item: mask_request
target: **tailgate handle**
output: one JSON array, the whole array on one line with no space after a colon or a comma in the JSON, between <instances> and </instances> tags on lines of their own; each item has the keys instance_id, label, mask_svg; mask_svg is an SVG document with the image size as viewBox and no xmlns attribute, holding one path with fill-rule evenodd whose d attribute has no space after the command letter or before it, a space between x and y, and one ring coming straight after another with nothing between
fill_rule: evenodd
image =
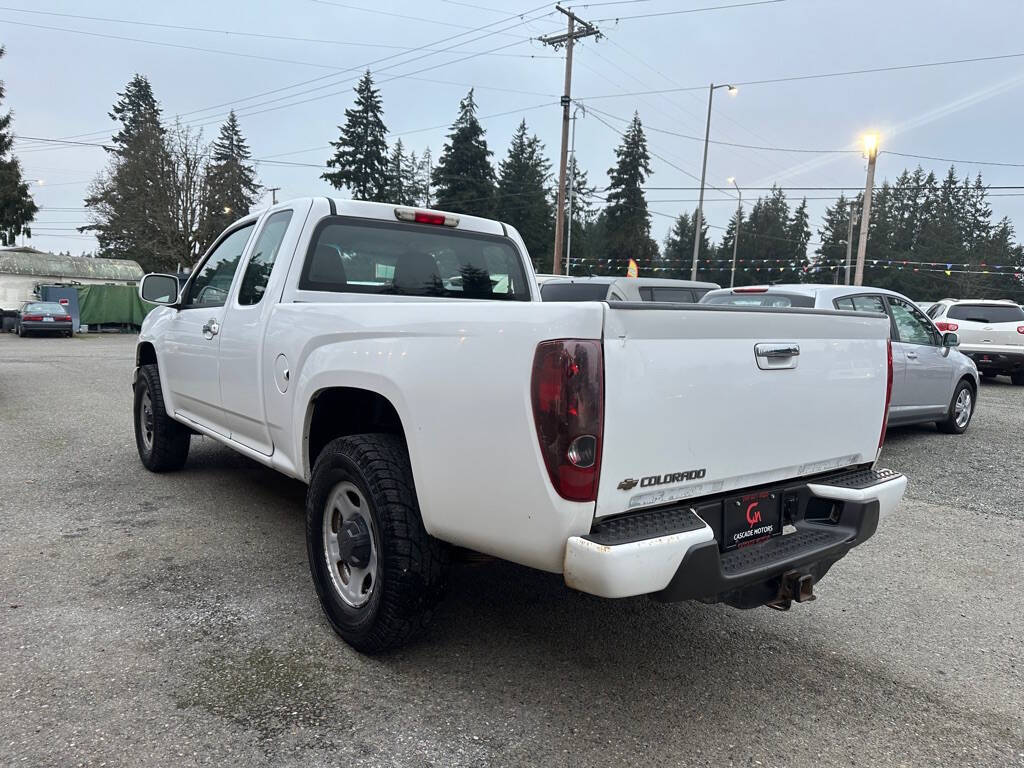
<instances>
[{"instance_id":1,"label":"tailgate handle","mask_svg":"<svg viewBox=\"0 0 1024 768\"><path fill-rule=\"evenodd\" d=\"M758 357L772 359L789 358L799 356L800 352L799 346L795 344L767 344L764 343L755 345L755 355Z\"/></svg>"}]
</instances>

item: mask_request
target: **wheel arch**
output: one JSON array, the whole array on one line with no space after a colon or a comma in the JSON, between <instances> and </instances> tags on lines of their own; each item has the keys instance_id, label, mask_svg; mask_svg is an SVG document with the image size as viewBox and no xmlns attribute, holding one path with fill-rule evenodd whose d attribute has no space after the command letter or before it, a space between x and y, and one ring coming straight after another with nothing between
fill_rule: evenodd
<instances>
[{"instance_id":1,"label":"wheel arch","mask_svg":"<svg viewBox=\"0 0 1024 768\"><path fill-rule=\"evenodd\" d=\"M303 468L306 478L310 477L318 455L331 440L349 435L371 433L391 434L400 438L408 451L406 432L398 410L388 397L374 390L350 386L329 386L317 390L311 397L307 405L303 428L302 449Z\"/></svg>"},{"instance_id":2,"label":"wheel arch","mask_svg":"<svg viewBox=\"0 0 1024 768\"><path fill-rule=\"evenodd\" d=\"M142 341L137 345L136 352L136 366L151 364L158 364L156 352L154 345L148 341Z\"/></svg>"}]
</instances>

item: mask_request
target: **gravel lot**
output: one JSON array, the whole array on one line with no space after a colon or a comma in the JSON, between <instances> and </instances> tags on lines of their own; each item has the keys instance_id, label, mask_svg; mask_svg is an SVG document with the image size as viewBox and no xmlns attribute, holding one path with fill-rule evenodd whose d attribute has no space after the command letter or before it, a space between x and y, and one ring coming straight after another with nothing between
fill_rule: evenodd
<instances>
[{"instance_id":1,"label":"gravel lot","mask_svg":"<svg viewBox=\"0 0 1024 768\"><path fill-rule=\"evenodd\" d=\"M427 640L382 658L363 658L339 641L322 618L307 570L303 532L303 487L204 439L195 439L186 471L170 476L149 475L136 460L129 384L135 338L115 336L22 340L4 333L0 348L0 764L33 766L606 765L820 766L825 765L1024 765L1024 557L1024 390L1001 379L984 385L975 422L965 437L942 435L928 427L892 431L884 463L910 476L910 492L894 523L834 567L817 590L819 600L784 613L634 599L608 602L569 591L558 578L501 563L458 566L446 601Z\"/></svg>"}]
</instances>

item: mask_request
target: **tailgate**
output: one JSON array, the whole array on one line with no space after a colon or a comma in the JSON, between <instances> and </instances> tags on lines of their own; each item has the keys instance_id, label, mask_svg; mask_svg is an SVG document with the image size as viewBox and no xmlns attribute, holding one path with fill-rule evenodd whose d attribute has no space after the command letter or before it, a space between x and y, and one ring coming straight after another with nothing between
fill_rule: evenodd
<instances>
[{"instance_id":1,"label":"tailgate","mask_svg":"<svg viewBox=\"0 0 1024 768\"><path fill-rule=\"evenodd\" d=\"M1018 327L1024 327L1024 322L984 323L967 320L956 320L959 326L958 331L962 344L982 348L990 346L997 347L1009 347L1011 351L1017 351L1024 352L1024 335L1018 332Z\"/></svg>"},{"instance_id":2,"label":"tailgate","mask_svg":"<svg viewBox=\"0 0 1024 768\"><path fill-rule=\"evenodd\" d=\"M617 514L637 508L793 478L871 461L876 457L886 394L888 321L878 315L813 310L620 304L606 308L604 332L605 374L605 408L603 450L596 517Z\"/></svg>"}]
</instances>

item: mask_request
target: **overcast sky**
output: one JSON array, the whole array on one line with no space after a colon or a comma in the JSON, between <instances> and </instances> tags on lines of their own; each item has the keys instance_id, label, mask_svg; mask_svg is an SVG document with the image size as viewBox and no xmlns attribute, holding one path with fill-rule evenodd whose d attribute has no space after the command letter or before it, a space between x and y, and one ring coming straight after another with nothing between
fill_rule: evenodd
<instances>
[{"instance_id":1,"label":"overcast sky","mask_svg":"<svg viewBox=\"0 0 1024 768\"><path fill-rule=\"evenodd\" d=\"M989 185L1020 185L1021 189L991 191L995 217L1011 216L1024 239L1024 4L1019 0L858 0L790 0L682 14L642 15L734 4L741 0L634 0L574 4L577 14L596 21L605 38L581 42L576 49L573 95L596 109L577 123L576 153L592 184L605 186L623 122L637 110L646 126L654 173L648 185L688 189L648 191L654 235L660 242L680 209L694 209L703 143L688 137L703 137L709 81L741 83L737 96L716 90L711 130L713 140L760 146L821 150L855 149L864 130L878 130L883 150L971 161L956 163L959 174L981 172ZM324 163L360 71L369 63L380 86L390 135L418 151L429 145L437 158L460 98L473 85L496 165L521 118L543 139L554 165L557 160L563 64L559 54L529 38L565 30L564 19L552 5L462 0L236 0L153 2L10 0L0 8L0 41L8 50L0 66L17 135L102 141L111 134L109 108L134 72L147 75L168 119L176 115L213 137L228 108L235 106L255 157L315 165ZM88 183L106 162L102 148L44 145L25 140L16 145L40 211L31 244L44 250L90 251L96 242L73 231L88 220L82 201ZM741 186L843 187L851 194L864 185L865 160L858 153L804 154L711 145L707 184L723 187L733 175ZM331 191L314 167L259 164L261 183L282 188L278 199ZM1012 54L1017 58L757 85L750 81ZM881 154L878 181L918 163L942 176L950 163ZM736 203L731 194L708 189L705 208L711 227L724 227ZM809 197L816 240L822 211L837 191L792 189L789 198ZM303 41L238 35L242 33L316 39ZM745 205L759 194L751 188L743 193ZM213 32L148 25L203 27ZM635 92L683 89L676 92L640 95ZM978 161L1019 165L977 165Z\"/></svg>"}]
</instances>

